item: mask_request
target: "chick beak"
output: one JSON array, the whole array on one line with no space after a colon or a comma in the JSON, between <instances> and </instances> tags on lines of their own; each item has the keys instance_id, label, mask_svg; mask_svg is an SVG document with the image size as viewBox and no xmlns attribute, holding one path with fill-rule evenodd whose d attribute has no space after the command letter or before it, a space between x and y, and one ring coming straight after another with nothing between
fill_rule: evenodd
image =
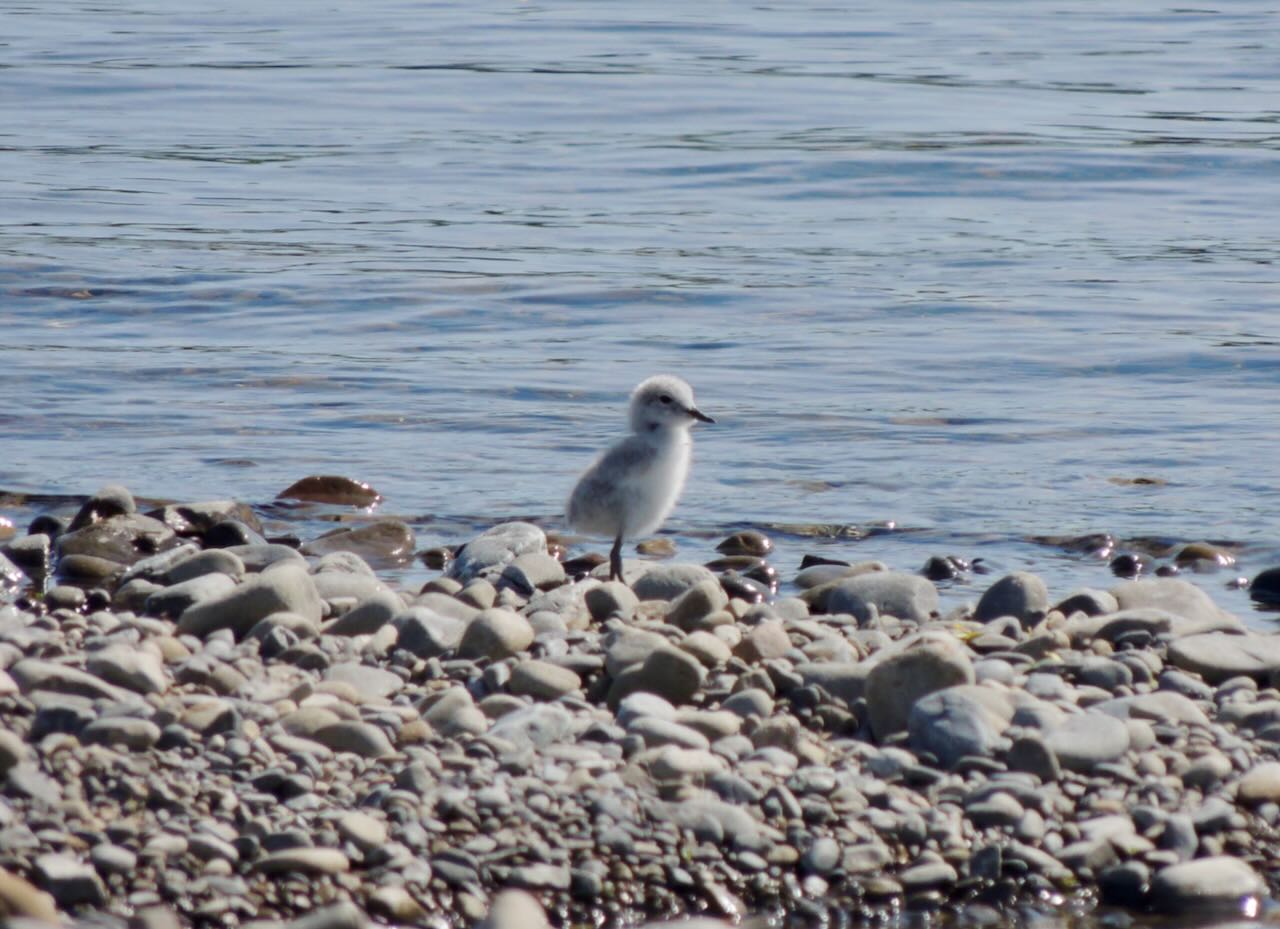
<instances>
[{"instance_id":1,"label":"chick beak","mask_svg":"<svg viewBox=\"0 0 1280 929\"><path fill-rule=\"evenodd\" d=\"M695 419L708 424L714 424L715 420L694 407L690 407L687 412Z\"/></svg>"}]
</instances>

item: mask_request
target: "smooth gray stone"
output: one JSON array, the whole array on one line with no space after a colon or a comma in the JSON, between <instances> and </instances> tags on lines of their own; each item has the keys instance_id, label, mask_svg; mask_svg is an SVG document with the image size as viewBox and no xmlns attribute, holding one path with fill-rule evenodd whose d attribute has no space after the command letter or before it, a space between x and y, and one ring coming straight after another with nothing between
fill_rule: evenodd
<instances>
[{"instance_id":1,"label":"smooth gray stone","mask_svg":"<svg viewBox=\"0 0 1280 929\"><path fill-rule=\"evenodd\" d=\"M651 630L629 627L624 627L609 634L605 641L605 668L610 677L616 678L629 668L642 664L651 652L658 648L670 647L670 640L659 633Z\"/></svg>"},{"instance_id":2,"label":"smooth gray stone","mask_svg":"<svg viewBox=\"0 0 1280 929\"><path fill-rule=\"evenodd\" d=\"M1129 730L1123 721L1107 714L1094 711L1087 712L1069 717L1062 726L1046 734L1046 743L1051 749L1064 769L1079 772L1088 772L1098 764L1115 761L1123 756L1130 746Z\"/></svg>"},{"instance_id":3,"label":"smooth gray stone","mask_svg":"<svg viewBox=\"0 0 1280 929\"><path fill-rule=\"evenodd\" d=\"M570 872L567 866L542 863L518 865L510 870L508 877L509 884L517 887L540 890L545 889L565 891L570 887Z\"/></svg>"},{"instance_id":4,"label":"smooth gray stone","mask_svg":"<svg viewBox=\"0 0 1280 929\"><path fill-rule=\"evenodd\" d=\"M107 842L96 844L90 851L90 859L97 872L105 877L114 874L128 874L136 868L138 857L134 852L124 847Z\"/></svg>"},{"instance_id":5,"label":"smooth gray stone","mask_svg":"<svg viewBox=\"0 0 1280 929\"><path fill-rule=\"evenodd\" d=\"M964 646L951 635L926 635L906 641L902 647L879 659L867 676L866 699L872 730L877 740L881 741L893 734L906 730L911 709L917 700L930 693L961 684L973 684L975 679L973 667Z\"/></svg>"},{"instance_id":6,"label":"smooth gray stone","mask_svg":"<svg viewBox=\"0 0 1280 929\"><path fill-rule=\"evenodd\" d=\"M293 612L319 625L323 606L310 576L302 565L285 563L252 576L226 595L215 600L199 603L186 610L178 620L177 633L204 637L221 629L230 629L237 638L241 638L260 620L275 612Z\"/></svg>"},{"instance_id":7,"label":"smooth gray stone","mask_svg":"<svg viewBox=\"0 0 1280 929\"><path fill-rule=\"evenodd\" d=\"M745 719L753 716L763 719L769 718L773 713L775 702L772 696L763 689L753 687L738 691L723 700L721 704L722 709L729 711Z\"/></svg>"},{"instance_id":8,"label":"smooth gray stone","mask_svg":"<svg viewBox=\"0 0 1280 929\"><path fill-rule=\"evenodd\" d=\"M826 875L832 872L840 865L842 854L840 844L834 839L828 836L818 836L801 855L800 864L803 870L821 875Z\"/></svg>"},{"instance_id":9,"label":"smooth gray stone","mask_svg":"<svg viewBox=\"0 0 1280 929\"><path fill-rule=\"evenodd\" d=\"M1189 911L1200 913L1207 909L1239 916L1241 899L1262 896L1267 892L1266 884L1250 865L1237 857L1217 856L1188 861L1166 867L1157 872L1151 882L1150 901L1161 911L1171 914L1183 914Z\"/></svg>"},{"instance_id":10,"label":"smooth gray stone","mask_svg":"<svg viewBox=\"0 0 1280 929\"><path fill-rule=\"evenodd\" d=\"M700 621L711 614L724 609L728 604L729 597L716 579L706 579L687 589L671 602L664 622L686 631L692 631L697 628Z\"/></svg>"},{"instance_id":11,"label":"smooth gray stone","mask_svg":"<svg viewBox=\"0 0 1280 929\"><path fill-rule=\"evenodd\" d=\"M1182 617L1186 621L1173 631L1178 635L1186 635L1215 631L1244 631L1245 627L1242 621L1220 609L1204 591L1187 581L1179 578L1160 577L1125 582L1111 589L1121 611L1149 607L1163 609Z\"/></svg>"},{"instance_id":12,"label":"smooth gray stone","mask_svg":"<svg viewBox=\"0 0 1280 929\"><path fill-rule=\"evenodd\" d=\"M527 597L540 590L547 590L557 587L565 582L566 576L562 562L545 552L535 551L521 554L503 569L498 581L497 587L510 587L522 595Z\"/></svg>"},{"instance_id":13,"label":"smooth gray stone","mask_svg":"<svg viewBox=\"0 0 1280 929\"><path fill-rule=\"evenodd\" d=\"M145 602L145 611L149 616L177 617L191 607L199 603L210 602L229 595L237 587L235 579L225 574L213 573L195 577L163 587L149 594Z\"/></svg>"},{"instance_id":14,"label":"smooth gray stone","mask_svg":"<svg viewBox=\"0 0 1280 929\"><path fill-rule=\"evenodd\" d=\"M394 749L384 731L375 724L352 720L341 720L322 727L309 737L334 751L349 752L368 758L381 758L394 754Z\"/></svg>"},{"instance_id":15,"label":"smooth gray stone","mask_svg":"<svg viewBox=\"0 0 1280 929\"><path fill-rule=\"evenodd\" d=\"M1035 775L1043 782L1050 783L1059 780L1061 776L1061 766L1056 755L1040 733L1031 731L1014 740L1005 759L1011 770L1027 772Z\"/></svg>"},{"instance_id":16,"label":"smooth gray stone","mask_svg":"<svg viewBox=\"0 0 1280 929\"><path fill-rule=\"evenodd\" d=\"M965 814L975 827L981 829L991 827L1009 828L1018 825L1025 813L1023 806L1015 798L1004 792L997 792L984 801L966 804Z\"/></svg>"},{"instance_id":17,"label":"smooth gray stone","mask_svg":"<svg viewBox=\"0 0 1280 929\"><path fill-rule=\"evenodd\" d=\"M1236 635L1218 631L1181 637L1168 644L1168 662L1183 670L1198 674L1211 684L1219 684L1233 677L1245 675L1264 683L1270 681L1274 673L1280 670L1280 636L1250 634Z\"/></svg>"},{"instance_id":18,"label":"smooth gray stone","mask_svg":"<svg viewBox=\"0 0 1280 929\"><path fill-rule=\"evenodd\" d=\"M248 573L260 573L268 567L282 561L296 564L305 568L307 564L305 557L295 549L287 545L276 543L261 543L254 544L231 546L222 549L240 558Z\"/></svg>"},{"instance_id":19,"label":"smooth gray stone","mask_svg":"<svg viewBox=\"0 0 1280 929\"><path fill-rule=\"evenodd\" d=\"M1119 661L1099 656L1087 656L1081 664L1076 674L1076 678L1079 683L1100 688L1113 693L1121 687L1130 687L1133 682L1133 672Z\"/></svg>"},{"instance_id":20,"label":"smooth gray stone","mask_svg":"<svg viewBox=\"0 0 1280 929\"><path fill-rule=\"evenodd\" d=\"M465 583L476 577L491 573L497 574L520 555L532 552L547 553L545 533L535 525L526 522L514 521L492 527L466 543L448 567L446 574Z\"/></svg>"},{"instance_id":21,"label":"smooth gray stone","mask_svg":"<svg viewBox=\"0 0 1280 929\"><path fill-rule=\"evenodd\" d=\"M706 736L691 728L674 721L651 717L642 717L632 721L626 728L629 734L639 736L649 748L673 745L684 748L706 750L710 750L710 741Z\"/></svg>"},{"instance_id":22,"label":"smooth gray stone","mask_svg":"<svg viewBox=\"0 0 1280 929\"><path fill-rule=\"evenodd\" d=\"M832 614L847 613L856 617L861 624L867 624L878 616L888 616L920 622L926 621L939 611L939 600L936 587L928 580L918 575L885 571L858 575L839 582L826 595L826 612Z\"/></svg>"},{"instance_id":23,"label":"smooth gray stone","mask_svg":"<svg viewBox=\"0 0 1280 929\"><path fill-rule=\"evenodd\" d=\"M68 530L74 531L112 517L128 515L137 512L136 502L128 489L119 484L108 484L101 488L86 500L68 526Z\"/></svg>"},{"instance_id":24,"label":"smooth gray stone","mask_svg":"<svg viewBox=\"0 0 1280 929\"><path fill-rule=\"evenodd\" d=\"M511 677L507 685L509 691L514 694L526 696L539 700L555 700L578 691L581 686L581 680L577 674L570 669L545 661L532 659L520 662L511 671Z\"/></svg>"},{"instance_id":25,"label":"smooth gray stone","mask_svg":"<svg viewBox=\"0 0 1280 929\"><path fill-rule=\"evenodd\" d=\"M352 609L323 626L322 630L325 634L344 636L370 635L379 630L406 608L399 595L389 590L380 590L360 602Z\"/></svg>"},{"instance_id":26,"label":"smooth gray stone","mask_svg":"<svg viewBox=\"0 0 1280 929\"><path fill-rule=\"evenodd\" d=\"M20 736L7 729L0 729L0 784L2 784L5 773L16 765L29 759L30 751Z\"/></svg>"},{"instance_id":27,"label":"smooth gray stone","mask_svg":"<svg viewBox=\"0 0 1280 929\"><path fill-rule=\"evenodd\" d=\"M420 709L423 719L434 729L446 737L468 734L476 734L486 731L489 727L489 719L476 707L473 699L464 686L454 686L437 697L428 705L423 705Z\"/></svg>"},{"instance_id":28,"label":"smooth gray stone","mask_svg":"<svg viewBox=\"0 0 1280 929\"><path fill-rule=\"evenodd\" d=\"M130 692L107 682L95 675L72 667L41 659L28 658L19 661L7 670L24 695L37 691L50 691L96 699L104 699L114 702L124 702Z\"/></svg>"},{"instance_id":29,"label":"smooth gray stone","mask_svg":"<svg viewBox=\"0 0 1280 929\"><path fill-rule=\"evenodd\" d=\"M467 626L458 647L458 657L485 660L499 660L513 656L529 648L534 639L533 630L526 618L510 610L495 607L481 611Z\"/></svg>"},{"instance_id":30,"label":"smooth gray stone","mask_svg":"<svg viewBox=\"0 0 1280 929\"><path fill-rule=\"evenodd\" d=\"M872 666L871 662L859 661L857 662L818 662L798 665L794 668L806 685L817 685L833 697L849 706L856 704L864 696L866 679Z\"/></svg>"},{"instance_id":31,"label":"smooth gray stone","mask_svg":"<svg viewBox=\"0 0 1280 929\"><path fill-rule=\"evenodd\" d=\"M621 698L639 690L655 693L676 705L689 703L705 681L706 671L695 657L680 649L665 644L652 650L641 665L632 667L616 678L609 694L609 703L615 706Z\"/></svg>"},{"instance_id":32,"label":"smooth gray stone","mask_svg":"<svg viewBox=\"0 0 1280 929\"><path fill-rule=\"evenodd\" d=\"M99 744L124 747L134 751L141 751L152 747L159 741L161 734L160 727L150 720L133 717L117 716L100 718L88 724L79 735L80 741L86 744Z\"/></svg>"},{"instance_id":33,"label":"smooth gray stone","mask_svg":"<svg viewBox=\"0 0 1280 929\"><path fill-rule=\"evenodd\" d=\"M132 565L141 559L141 551L159 552L182 545L171 529L158 520L139 513L132 513L125 515L117 515L62 534L56 539L55 546L60 557L75 555L88 555L104 558L122 565Z\"/></svg>"},{"instance_id":34,"label":"smooth gray stone","mask_svg":"<svg viewBox=\"0 0 1280 929\"><path fill-rule=\"evenodd\" d=\"M766 847L767 841L760 824L747 810L710 797L700 796L677 803L667 803L656 806L660 818L671 822L679 828L690 830L701 841L725 845L730 848L758 851Z\"/></svg>"},{"instance_id":35,"label":"smooth gray stone","mask_svg":"<svg viewBox=\"0 0 1280 929\"><path fill-rule=\"evenodd\" d=\"M633 591L639 600L674 600L686 591L700 583L709 580L718 583L713 573L701 565L685 564L662 564L648 569L632 586Z\"/></svg>"},{"instance_id":36,"label":"smooth gray stone","mask_svg":"<svg viewBox=\"0 0 1280 929\"><path fill-rule=\"evenodd\" d=\"M639 599L629 586L620 581L607 581L586 590L584 594L584 601L593 620L603 622L611 617L615 617L624 621L631 619L638 604Z\"/></svg>"},{"instance_id":37,"label":"smooth gray stone","mask_svg":"<svg viewBox=\"0 0 1280 929\"><path fill-rule=\"evenodd\" d=\"M211 574L225 575L237 580L245 574L244 561L231 551L223 549L210 549L194 553L172 565L164 574L163 581L170 586Z\"/></svg>"},{"instance_id":38,"label":"smooth gray stone","mask_svg":"<svg viewBox=\"0 0 1280 929\"><path fill-rule=\"evenodd\" d=\"M403 689L405 683L403 678L391 671L355 662L340 662L332 665L323 675L325 680L342 682L352 687L367 701L378 701L386 699Z\"/></svg>"},{"instance_id":39,"label":"smooth gray stone","mask_svg":"<svg viewBox=\"0 0 1280 929\"><path fill-rule=\"evenodd\" d=\"M150 651L121 644L115 645L90 653L86 661L86 671L110 683L140 694L161 693L167 688L168 682L164 672L163 663L158 655Z\"/></svg>"},{"instance_id":40,"label":"smooth gray stone","mask_svg":"<svg viewBox=\"0 0 1280 929\"><path fill-rule=\"evenodd\" d=\"M1014 708L1007 694L981 685L961 685L932 693L918 700L909 714L908 727L910 745L917 751L927 751L934 755L942 766L949 767L966 755L991 757L1007 744L1003 734L1012 719Z\"/></svg>"},{"instance_id":41,"label":"smooth gray stone","mask_svg":"<svg viewBox=\"0 0 1280 929\"><path fill-rule=\"evenodd\" d=\"M1036 575L1026 572L1015 572L1000 579L985 591L975 608L974 619L978 622L987 622L1006 616L1016 617L1024 628L1029 628L1042 621L1048 609L1048 593L1044 582Z\"/></svg>"},{"instance_id":42,"label":"smooth gray stone","mask_svg":"<svg viewBox=\"0 0 1280 929\"><path fill-rule=\"evenodd\" d=\"M675 721L678 711L672 703L656 694L644 691L638 691L623 698L619 703L615 713L615 720L625 728L638 719L649 717L671 721Z\"/></svg>"},{"instance_id":43,"label":"smooth gray stone","mask_svg":"<svg viewBox=\"0 0 1280 929\"><path fill-rule=\"evenodd\" d=\"M1210 721L1207 715L1189 698L1173 691L1163 690L1142 694L1116 698L1095 704L1090 709L1123 719L1130 718L1209 728Z\"/></svg>"},{"instance_id":44,"label":"smooth gray stone","mask_svg":"<svg viewBox=\"0 0 1280 929\"><path fill-rule=\"evenodd\" d=\"M565 741L573 729L574 717L562 707L552 704L538 704L505 714L489 727L489 735L512 743L519 747L528 747L541 750L552 744Z\"/></svg>"},{"instance_id":45,"label":"smooth gray stone","mask_svg":"<svg viewBox=\"0 0 1280 929\"><path fill-rule=\"evenodd\" d=\"M408 608L392 621L398 632L396 647L407 651L420 658L438 657L456 650L469 621L442 614L425 606L416 605Z\"/></svg>"}]
</instances>

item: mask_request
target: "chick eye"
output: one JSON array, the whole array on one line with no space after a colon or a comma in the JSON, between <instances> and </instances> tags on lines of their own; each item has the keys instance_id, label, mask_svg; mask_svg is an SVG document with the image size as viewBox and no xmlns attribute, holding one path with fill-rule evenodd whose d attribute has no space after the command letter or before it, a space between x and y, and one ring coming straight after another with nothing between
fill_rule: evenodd
<instances>
[{"instance_id":1,"label":"chick eye","mask_svg":"<svg viewBox=\"0 0 1280 929\"><path fill-rule=\"evenodd\" d=\"M669 395L665 394L660 396L660 402L666 405L672 404L673 398Z\"/></svg>"}]
</instances>

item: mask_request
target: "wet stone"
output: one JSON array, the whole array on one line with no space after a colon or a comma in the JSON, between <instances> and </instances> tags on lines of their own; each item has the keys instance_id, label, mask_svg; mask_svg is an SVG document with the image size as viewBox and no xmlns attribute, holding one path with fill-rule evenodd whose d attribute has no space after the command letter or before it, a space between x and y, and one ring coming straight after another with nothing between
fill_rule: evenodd
<instances>
[{"instance_id":1,"label":"wet stone","mask_svg":"<svg viewBox=\"0 0 1280 929\"><path fill-rule=\"evenodd\" d=\"M1002 578L985 591L975 610L974 619L978 622L987 622L1006 616L1014 616L1026 629L1034 626L1044 618L1048 608L1048 593L1045 584L1038 576L1025 572L1016 572Z\"/></svg>"}]
</instances>

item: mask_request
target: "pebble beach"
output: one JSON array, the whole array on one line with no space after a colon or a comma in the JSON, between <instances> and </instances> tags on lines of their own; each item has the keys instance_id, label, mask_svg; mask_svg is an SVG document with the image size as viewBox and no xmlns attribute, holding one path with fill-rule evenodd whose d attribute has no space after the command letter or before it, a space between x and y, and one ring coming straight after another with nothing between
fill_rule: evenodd
<instances>
[{"instance_id":1,"label":"pebble beach","mask_svg":"<svg viewBox=\"0 0 1280 929\"><path fill-rule=\"evenodd\" d=\"M40 514L0 544L0 913L25 925L359 927L371 924L529 929L681 919L844 926L911 913L987 926L1029 911L1104 915L1117 927L1154 914L1256 915L1280 880L1280 637L1253 629L1184 577L1139 576L1108 587L1053 590L1028 571L979 579L972 603L943 610L935 582L918 566L822 558L775 565L768 535L748 530L725 537L711 564L626 559L625 582L608 581L605 560L526 521L504 522L446 548L417 552L410 525L377 519L307 539L270 537L252 506L224 500L145 506L117 485L90 496L74 515ZM377 495L355 482L319 478L298 482L285 495L312 505L367 507ZM389 553L425 560L435 576L410 590L379 572Z\"/></svg>"}]
</instances>

